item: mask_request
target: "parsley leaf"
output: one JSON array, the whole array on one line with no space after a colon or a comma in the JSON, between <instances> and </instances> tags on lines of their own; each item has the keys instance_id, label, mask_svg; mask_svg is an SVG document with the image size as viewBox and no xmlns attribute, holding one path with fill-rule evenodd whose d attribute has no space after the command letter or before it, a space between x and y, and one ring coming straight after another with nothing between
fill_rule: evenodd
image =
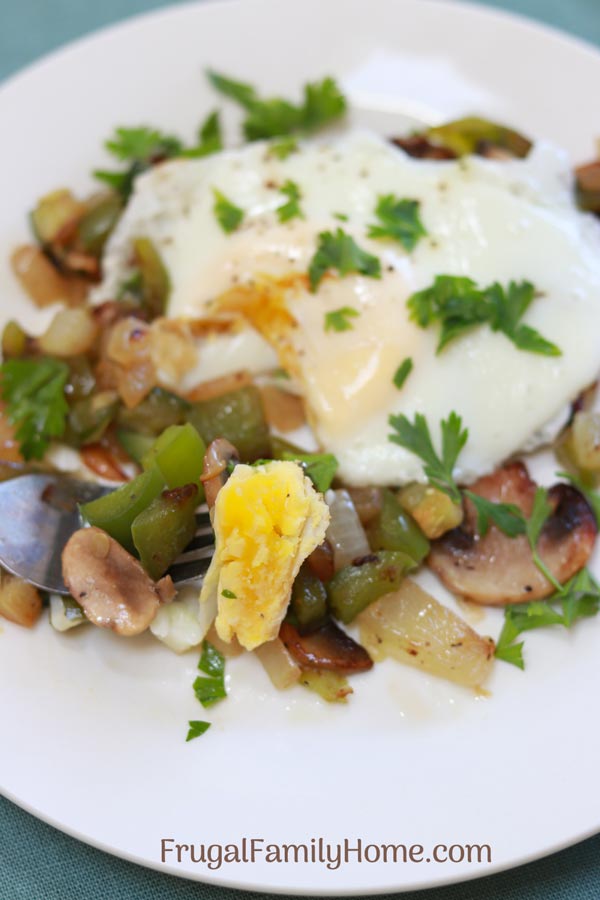
<instances>
[{"instance_id":1,"label":"parsley leaf","mask_svg":"<svg viewBox=\"0 0 600 900\"><path fill-rule=\"evenodd\" d=\"M130 163L126 171L118 172L98 170L93 173L97 179L107 184L126 200L131 192L135 178L156 162L181 155L184 146L177 137L163 133L153 128L144 126L135 128L117 128L112 138L105 142L106 149L120 161Z\"/></svg>"},{"instance_id":2,"label":"parsley leaf","mask_svg":"<svg viewBox=\"0 0 600 900\"><path fill-rule=\"evenodd\" d=\"M413 363L412 358L408 357L400 364L393 377L393 384L399 389L401 389L408 376L411 372L413 368Z\"/></svg>"},{"instance_id":3,"label":"parsley leaf","mask_svg":"<svg viewBox=\"0 0 600 900\"><path fill-rule=\"evenodd\" d=\"M288 136L272 143L268 152L281 160L284 160L293 153L298 152L299 149L298 144L295 138Z\"/></svg>"},{"instance_id":4,"label":"parsley leaf","mask_svg":"<svg viewBox=\"0 0 600 900\"><path fill-rule=\"evenodd\" d=\"M526 631L552 625L560 625L569 628L579 619L596 615L600 608L600 588L587 569L582 569L553 595L547 600L509 606L505 609L505 618L504 625L496 646L495 656L520 668L525 668L522 652L523 642L515 643L518 636Z\"/></svg>"},{"instance_id":5,"label":"parsley leaf","mask_svg":"<svg viewBox=\"0 0 600 900\"><path fill-rule=\"evenodd\" d=\"M201 657L197 668L209 677L198 676L192 685L197 698L204 707L206 707L227 696L224 681L225 661L223 655L213 646L206 639L203 644Z\"/></svg>"},{"instance_id":6,"label":"parsley leaf","mask_svg":"<svg viewBox=\"0 0 600 900\"><path fill-rule=\"evenodd\" d=\"M301 463L306 474L312 481L317 491L324 493L329 489L332 483L339 465L336 457L332 454L328 453L314 454L296 453L284 451L281 458L288 461L296 461Z\"/></svg>"},{"instance_id":7,"label":"parsley leaf","mask_svg":"<svg viewBox=\"0 0 600 900\"><path fill-rule=\"evenodd\" d=\"M496 283L482 290L471 279L459 276L438 275L431 286L412 295L407 302L412 320L424 328L439 321L441 328L437 354L453 340L478 325L486 323L495 331L502 333L520 349L544 355L553 356L561 355L560 349L548 341L530 326L520 324L520 320L529 307L535 296L534 286L527 282L511 282L506 290Z\"/></svg>"},{"instance_id":8,"label":"parsley leaf","mask_svg":"<svg viewBox=\"0 0 600 900\"><path fill-rule=\"evenodd\" d=\"M294 132L314 130L342 116L346 110L346 102L333 78L326 78L319 82L305 85L303 101L299 106L281 98L261 99L254 88L247 83L236 81L213 71L208 71L208 77L212 84L218 91L236 102L246 110L247 116L242 124L246 138L251 141L288 135Z\"/></svg>"},{"instance_id":9,"label":"parsley leaf","mask_svg":"<svg viewBox=\"0 0 600 900\"><path fill-rule=\"evenodd\" d=\"M300 207L299 202L302 198L299 186L291 180L287 180L280 189L280 193L287 197L287 202L278 207L276 211L280 222L284 223L295 217L303 218L304 217Z\"/></svg>"},{"instance_id":10,"label":"parsley leaf","mask_svg":"<svg viewBox=\"0 0 600 900\"><path fill-rule=\"evenodd\" d=\"M333 330L337 332L352 331L353 327L349 319L359 317L359 312L351 307L345 306L325 314L325 331Z\"/></svg>"},{"instance_id":11,"label":"parsley leaf","mask_svg":"<svg viewBox=\"0 0 600 900\"><path fill-rule=\"evenodd\" d=\"M342 229L338 228L335 233L329 231L320 233L318 247L309 265L309 275L311 291L315 292L320 282L329 269L336 269L341 277L354 272L375 278L381 278L381 265L379 259L358 247L353 238Z\"/></svg>"},{"instance_id":12,"label":"parsley leaf","mask_svg":"<svg viewBox=\"0 0 600 900\"><path fill-rule=\"evenodd\" d=\"M185 741L188 742L202 735L211 727L211 723L197 720L191 720L189 723L189 730Z\"/></svg>"},{"instance_id":13,"label":"parsley leaf","mask_svg":"<svg viewBox=\"0 0 600 900\"><path fill-rule=\"evenodd\" d=\"M140 127L136 128L117 128L112 138L105 142L106 149L121 161L131 161L135 160L148 161L155 157L171 157L179 155L182 149L181 141L177 137L165 134L155 129L147 127Z\"/></svg>"},{"instance_id":14,"label":"parsley leaf","mask_svg":"<svg viewBox=\"0 0 600 900\"><path fill-rule=\"evenodd\" d=\"M379 224L373 224L369 226L368 236L372 238L391 238L401 243L407 251L413 250L419 239L427 234L419 215L419 202L411 199L400 199L392 194L379 196L375 214L379 220Z\"/></svg>"},{"instance_id":15,"label":"parsley leaf","mask_svg":"<svg viewBox=\"0 0 600 900\"><path fill-rule=\"evenodd\" d=\"M42 458L52 438L60 438L64 433L68 408L64 390L69 374L69 368L66 363L49 357L41 357L36 359L14 359L4 362L0 367L0 393L7 406L8 420L16 426L16 435L22 455L26 460Z\"/></svg>"},{"instance_id":16,"label":"parsley leaf","mask_svg":"<svg viewBox=\"0 0 600 900\"><path fill-rule=\"evenodd\" d=\"M484 537L488 530L490 522L497 526L503 533L510 537L515 537L520 534L524 534L526 530L526 523L522 512L515 504L496 503L469 491L464 491L465 495L469 498L475 507L477 514L477 532Z\"/></svg>"},{"instance_id":17,"label":"parsley leaf","mask_svg":"<svg viewBox=\"0 0 600 900\"><path fill-rule=\"evenodd\" d=\"M197 668L208 675L215 677L224 678L225 664L224 656L212 645L207 641L203 641L202 654Z\"/></svg>"},{"instance_id":18,"label":"parsley leaf","mask_svg":"<svg viewBox=\"0 0 600 900\"><path fill-rule=\"evenodd\" d=\"M228 589L223 589L221 592L222 596L228 599L237 599L237 595L232 591Z\"/></svg>"},{"instance_id":19,"label":"parsley leaf","mask_svg":"<svg viewBox=\"0 0 600 900\"><path fill-rule=\"evenodd\" d=\"M532 512L530 516L526 521L526 534L533 556L533 560L540 571L559 593L563 590L563 586L555 578L541 559L537 551L537 544L543 527L546 521L552 512L552 506L548 499L548 493L546 489L538 486L534 496L534 502Z\"/></svg>"},{"instance_id":20,"label":"parsley leaf","mask_svg":"<svg viewBox=\"0 0 600 900\"><path fill-rule=\"evenodd\" d=\"M198 141L197 145L191 148L184 150L181 155L188 158L197 158L206 156L222 150L223 146L220 119L218 109L209 114L200 127L198 134Z\"/></svg>"},{"instance_id":21,"label":"parsley leaf","mask_svg":"<svg viewBox=\"0 0 600 900\"><path fill-rule=\"evenodd\" d=\"M455 412L451 412L447 420L442 420L440 425L442 436L442 453L440 458L434 448L426 419L421 413L416 413L413 425L404 414L389 416L389 423L396 433L389 435L389 440L411 451L424 462L424 473L432 484L449 495L454 502L461 503L461 493L453 478L453 470L459 455L468 438L468 429L462 429L462 420Z\"/></svg>"},{"instance_id":22,"label":"parsley leaf","mask_svg":"<svg viewBox=\"0 0 600 900\"><path fill-rule=\"evenodd\" d=\"M223 230L227 233L231 233L237 229L241 223L244 217L244 211L229 201L225 195L217 189L213 189L215 200L213 210L216 217Z\"/></svg>"}]
</instances>

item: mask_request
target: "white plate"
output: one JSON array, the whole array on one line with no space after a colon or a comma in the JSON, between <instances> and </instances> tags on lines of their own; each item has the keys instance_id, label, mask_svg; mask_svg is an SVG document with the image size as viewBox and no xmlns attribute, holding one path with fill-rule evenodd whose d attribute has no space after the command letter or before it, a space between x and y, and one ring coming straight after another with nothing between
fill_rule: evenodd
<instances>
[{"instance_id":1,"label":"white plate","mask_svg":"<svg viewBox=\"0 0 600 900\"><path fill-rule=\"evenodd\" d=\"M128 859L192 878L259 890L332 894L391 891L442 884L512 866L569 844L600 829L600 728L598 721L600 621L589 621L569 634L558 630L527 635L527 672L498 664L489 699L480 699L390 662L354 680L355 694L347 707L327 707L299 688L285 695L274 692L253 657L228 664L230 697L208 714L214 728L199 741L184 743L188 719L205 717L190 690L198 654L179 658L147 637L127 642L93 628L60 636L43 623L30 633L3 622L0 632L0 790L27 809L73 835ZM581 43L514 17L448 2L393 0L231 0L227 3L187 5L134 20L71 46L18 76L0 90L0 120L4 136L0 217L0 316L35 320L10 273L7 260L11 246L27 237L25 214L39 195L60 184L90 189L89 171L102 162L101 143L116 124L154 123L189 135L214 102L201 73L208 64L285 96L307 80L330 72L340 78L359 111L359 119L391 132L412 116L434 121L475 110L563 144L579 159L591 155L597 125L580 103L600 77L600 55ZM343 842L423 844L428 859L435 844L490 844L492 863L358 863L355 858L334 870L319 864L238 863L215 868L174 859L159 862L162 837L188 844L229 844L253 837L279 843ZM488 612L477 628L498 634L501 615Z\"/></svg>"}]
</instances>

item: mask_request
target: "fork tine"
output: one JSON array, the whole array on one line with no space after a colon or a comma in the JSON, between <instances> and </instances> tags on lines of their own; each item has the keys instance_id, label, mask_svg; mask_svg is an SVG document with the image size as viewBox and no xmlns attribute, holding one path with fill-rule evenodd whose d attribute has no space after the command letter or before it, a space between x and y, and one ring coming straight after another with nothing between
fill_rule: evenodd
<instances>
[{"instance_id":1,"label":"fork tine","mask_svg":"<svg viewBox=\"0 0 600 900\"><path fill-rule=\"evenodd\" d=\"M199 579L205 575L212 558L212 552L209 556L199 559L194 559L190 561L178 561L173 564L167 572L172 577L174 584L182 584Z\"/></svg>"}]
</instances>

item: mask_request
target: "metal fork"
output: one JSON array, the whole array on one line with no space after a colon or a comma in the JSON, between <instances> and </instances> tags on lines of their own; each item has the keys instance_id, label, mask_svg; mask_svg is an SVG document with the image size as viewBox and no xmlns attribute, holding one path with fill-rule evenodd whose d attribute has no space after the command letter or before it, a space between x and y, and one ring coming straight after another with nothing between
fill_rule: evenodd
<instances>
[{"instance_id":1,"label":"metal fork","mask_svg":"<svg viewBox=\"0 0 600 900\"><path fill-rule=\"evenodd\" d=\"M108 493L113 489L95 483L77 480L61 474L25 474L0 484L0 566L49 593L69 594L62 576L61 557L62 551L70 536L83 525L77 504L88 502ZM176 584L182 584L201 578L207 570L214 552L214 538L207 506L199 506L196 514L197 528L194 538L168 571Z\"/></svg>"}]
</instances>

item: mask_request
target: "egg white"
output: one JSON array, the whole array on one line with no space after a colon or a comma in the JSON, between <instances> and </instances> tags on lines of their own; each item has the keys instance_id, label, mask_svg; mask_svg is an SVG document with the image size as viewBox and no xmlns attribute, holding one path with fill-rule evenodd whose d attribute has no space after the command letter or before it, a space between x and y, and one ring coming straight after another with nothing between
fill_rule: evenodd
<instances>
[{"instance_id":1,"label":"egg white","mask_svg":"<svg viewBox=\"0 0 600 900\"><path fill-rule=\"evenodd\" d=\"M382 278L355 276L326 278L314 294L300 284L287 290L286 303L297 324L289 334L316 438L339 459L341 477L350 484L400 484L423 477L420 460L389 441L389 413L424 413L436 440L439 421L455 409L470 432L455 475L467 482L491 470L520 449L551 439L564 422L569 400L596 378L600 365L600 225L573 205L569 159L557 148L539 143L526 160L499 162L472 157L448 162L414 160L372 133L356 132L328 142L307 142L285 160L278 160L263 142L198 160L180 160L163 164L138 178L132 199L108 246L104 262L105 276L96 298L112 297L129 270L132 238L145 235L155 242L171 275L170 317L202 318L218 296L238 285L249 285L266 275L277 278L307 272L320 232L341 227L364 249L381 258ZM438 274L467 275L483 286L527 279L540 291L523 320L561 348L561 357L545 357L517 349L504 335L479 326L436 355L437 328L422 329L409 320L406 301L413 292L430 285ZM274 367L274 348L249 328L236 335L236 350L225 351L229 338L221 335L216 353L200 349L198 368L186 377L187 384L243 368L259 371ZM421 219L428 233L410 254L397 242L366 238L380 194L420 200ZM226 235L215 218L213 187L246 212L236 233ZM286 201L279 189L288 178L300 186L303 218L280 224L275 209ZM325 331L325 313L350 305L360 313L347 332ZM393 372L409 356L414 368L401 390L393 386Z\"/></svg>"}]
</instances>

